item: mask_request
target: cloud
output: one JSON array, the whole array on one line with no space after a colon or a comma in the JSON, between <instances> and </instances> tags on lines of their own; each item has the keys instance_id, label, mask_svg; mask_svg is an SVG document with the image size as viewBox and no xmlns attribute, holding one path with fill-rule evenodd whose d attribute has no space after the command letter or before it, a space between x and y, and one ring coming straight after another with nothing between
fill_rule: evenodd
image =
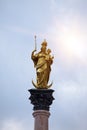
<instances>
[{"instance_id":1,"label":"cloud","mask_svg":"<svg viewBox=\"0 0 87 130\"><path fill-rule=\"evenodd\" d=\"M65 81L60 83L59 82L54 84L55 87L56 85L54 96L56 100L54 102L52 106L51 106L53 110L52 111L52 120L55 122L52 122L52 128L55 127L56 127L55 129L67 130L71 129L69 130L84 130L82 129L86 130L87 128L87 122L86 124L87 116L87 105L86 101L87 95L87 89L86 85L85 87L80 86L77 82L71 81L67 80L69 81ZM57 113L56 111L57 109ZM56 125L57 124L59 125Z\"/></svg>"},{"instance_id":2,"label":"cloud","mask_svg":"<svg viewBox=\"0 0 87 130\"><path fill-rule=\"evenodd\" d=\"M21 27L17 26L13 26L9 25L11 26L7 25L3 25L4 29L6 29L12 32L24 34L22 35L29 35L27 36L32 35L33 35L33 32L28 29Z\"/></svg>"},{"instance_id":3,"label":"cloud","mask_svg":"<svg viewBox=\"0 0 87 130\"><path fill-rule=\"evenodd\" d=\"M24 130L22 123L23 122L21 122L14 120L6 120L5 122L4 120L1 130L7 130L5 129L10 130Z\"/></svg>"},{"instance_id":4,"label":"cloud","mask_svg":"<svg viewBox=\"0 0 87 130\"><path fill-rule=\"evenodd\" d=\"M7 120L2 121L1 127L0 127L0 130L29 130L30 129L33 130L33 128L32 126L31 123L29 123L29 126L27 121L25 122L24 120L17 120L17 119L7 119ZM27 122L27 123L26 122Z\"/></svg>"},{"instance_id":5,"label":"cloud","mask_svg":"<svg viewBox=\"0 0 87 130\"><path fill-rule=\"evenodd\" d=\"M85 1L83 2L82 0L78 1L79 0L74 0L72 1L68 0L64 2L64 0L60 1L62 2L55 1L57 0L52 0L51 3L52 9L54 10L53 14L53 19L50 24L47 30L47 34L48 38L51 43L52 46L54 50L55 55L61 57L60 59L65 62L66 65L67 63L71 65L74 62L79 62L83 64L87 64L87 50L86 52L87 44L87 30L86 32L87 24L86 26L87 17L84 17L84 14L81 13L80 7L82 8L84 5L85 7ZM74 5L76 4L77 6ZM82 7L81 6L82 4Z\"/></svg>"},{"instance_id":6,"label":"cloud","mask_svg":"<svg viewBox=\"0 0 87 130\"><path fill-rule=\"evenodd\" d=\"M87 36L86 38L87 32L85 31L85 27L86 29L87 27L86 23L79 23L81 22L80 19L82 18L78 18L74 17L74 13L72 16L72 19L71 17L68 13L65 17L64 14L62 19L56 16L56 19L55 17L53 22L52 22L47 30L47 35L52 47L56 57L57 55L66 65L67 63L71 65L73 62L77 62L77 61L81 63L82 62L83 64L87 64L87 52L86 50L87 46L86 42L87 44Z\"/></svg>"},{"instance_id":7,"label":"cloud","mask_svg":"<svg viewBox=\"0 0 87 130\"><path fill-rule=\"evenodd\" d=\"M39 30L32 30L31 32L31 29L25 27L23 28L22 26L18 26L12 25L13 26L9 25L1 24L3 25L1 25L3 30L8 31L11 33L13 33L17 34L17 33L22 35L25 36L32 36L34 39L35 34L37 36L37 40L39 37L40 41L42 38L42 40L46 38L46 33L38 31Z\"/></svg>"},{"instance_id":8,"label":"cloud","mask_svg":"<svg viewBox=\"0 0 87 130\"><path fill-rule=\"evenodd\" d=\"M2 17L2 23L4 24L6 20L6 26L1 25L1 29L0 33L2 34L1 41L1 54L2 58L1 67L1 84L3 93L1 95L1 109L2 113L0 119L4 118L6 119L0 122L0 130L33 130L34 122L31 122L31 117L27 114L32 114L32 106L30 103L30 107L28 110L29 104L27 92L27 87L32 87L31 83L32 75L34 75L32 69L33 65L32 61L28 59L28 52L31 53L32 49L32 44L28 44L33 42L30 37L26 40L25 36L31 36L32 38L37 34L37 42L39 47L44 38L46 38L48 43L48 47L52 49L52 53L54 56L54 62L52 66L52 72L51 78L54 82L52 87L55 91L54 96L55 100L51 108L50 126L50 130L56 129L65 130L87 130L87 123L86 125L87 118L87 105L86 101L87 97L87 78L86 80L87 74L87 50L86 52L87 44L87 24L86 26L87 20L85 15L87 10L83 9L85 3L86 7L85 1L79 0L63 0L59 1L55 0L51 0L48 4L37 2L37 6L35 3L30 4L26 6L27 0L24 5L22 4L19 10L20 1L18 5L15 1L10 7L14 10L12 12L10 8L8 13L3 14L3 18L5 14L6 16L4 20ZM9 117L13 117L13 115L21 119L12 119L14 118L9 119ZM29 122L24 119L24 116L29 119ZM15 13L15 7L19 7L18 8ZM42 4L44 8L40 8ZM25 12L25 6L27 10ZM38 42L40 40L40 44ZM50 7L47 6L50 5ZM28 7L31 6L31 8ZM33 11L32 9L33 6ZM9 13L9 18L8 16ZM43 31L40 30L45 30ZM28 106L27 104L28 101ZM25 113L26 110L26 115Z\"/></svg>"}]
</instances>

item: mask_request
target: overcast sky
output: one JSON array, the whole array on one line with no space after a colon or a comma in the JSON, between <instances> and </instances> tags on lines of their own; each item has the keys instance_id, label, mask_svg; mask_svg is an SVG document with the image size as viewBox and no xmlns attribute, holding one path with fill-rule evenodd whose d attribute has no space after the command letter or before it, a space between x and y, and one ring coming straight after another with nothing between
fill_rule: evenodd
<instances>
[{"instance_id":1,"label":"overcast sky","mask_svg":"<svg viewBox=\"0 0 87 130\"><path fill-rule=\"evenodd\" d=\"M49 130L87 130L87 0L0 0L0 90L1 88L0 95L0 130L34 130L34 119L32 115L33 111L33 107L28 99L30 95L27 90L33 88L34 88L31 82L33 78L35 81L35 71L31 57L31 53L34 49L34 35L37 35L37 53L40 49L40 46L44 39L46 39L48 43L48 48L51 48L52 54L55 58L52 67L50 82L53 81L52 89L55 89L54 96L55 100L52 105L50 109L51 115L49 119Z\"/></svg>"}]
</instances>

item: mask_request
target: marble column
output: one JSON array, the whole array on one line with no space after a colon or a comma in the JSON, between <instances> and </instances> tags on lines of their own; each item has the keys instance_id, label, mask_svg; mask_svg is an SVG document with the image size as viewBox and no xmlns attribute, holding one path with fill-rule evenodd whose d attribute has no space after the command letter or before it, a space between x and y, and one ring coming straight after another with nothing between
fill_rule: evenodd
<instances>
[{"instance_id":1,"label":"marble column","mask_svg":"<svg viewBox=\"0 0 87 130\"><path fill-rule=\"evenodd\" d=\"M34 130L48 130L48 125L49 127L48 121L49 115L50 117L50 112L45 110L38 110L34 111L33 115L35 119L34 128Z\"/></svg>"}]
</instances>

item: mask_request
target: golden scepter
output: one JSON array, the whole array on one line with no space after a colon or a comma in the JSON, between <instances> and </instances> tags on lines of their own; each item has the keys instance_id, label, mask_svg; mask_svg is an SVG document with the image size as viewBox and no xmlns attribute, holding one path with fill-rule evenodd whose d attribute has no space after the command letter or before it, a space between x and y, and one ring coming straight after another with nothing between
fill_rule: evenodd
<instances>
[{"instance_id":1,"label":"golden scepter","mask_svg":"<svg viewBox=\"0 0 87 130\"><path fill-rule=\"evenodd\" d=\"M31 56L33 60L33 57L34 53L37 49L36 39L36 35L34 36L35 40L35 48L33 52L32 51L32 56ZM35 87L36 89L37 87L37 86L32 79L32 83ZM34 66L35 66L35 65L34 64Z\"/></svg>"},{"instance_id":2,"label":"golden scepter","mask_svg":"<svg viewBox=\"0 0 87 130\"><path fill-rule=\"evenodd\" d=\"M36 34L34 37L35 37L35 52L37 49L36 38Z\"/></svg>"}]
</instances>

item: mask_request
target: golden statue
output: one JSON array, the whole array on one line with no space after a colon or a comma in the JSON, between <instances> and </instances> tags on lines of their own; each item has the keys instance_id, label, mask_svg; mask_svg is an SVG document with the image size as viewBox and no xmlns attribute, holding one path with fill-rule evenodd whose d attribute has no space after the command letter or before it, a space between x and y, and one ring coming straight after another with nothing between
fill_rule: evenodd
<instances>
[{"instance_id":1,"label":"golden statue","mask_svg":"<svg viewBox=\"0 0 87 130\"><path fill-rule=\"evenodd\" d=\"M48 84L51 68L52 62L53 64L53 58L55 57L51 56L50 52L51 54L51 50L49 49L47 49L47 44L46 40L44 40L41 45L41 49L40 52L39 52L35 54L36 50L36 47L35 49L32 53L31 55L31 59L32 59L34 63L34 67L36 68L36 76L37 74L36 81L36 85L32 80L33 85L38 89L47 89L52 86L52 82L49 86ZM36 39L36 36L35 37Z\"/></svg>"}]
</instances>

